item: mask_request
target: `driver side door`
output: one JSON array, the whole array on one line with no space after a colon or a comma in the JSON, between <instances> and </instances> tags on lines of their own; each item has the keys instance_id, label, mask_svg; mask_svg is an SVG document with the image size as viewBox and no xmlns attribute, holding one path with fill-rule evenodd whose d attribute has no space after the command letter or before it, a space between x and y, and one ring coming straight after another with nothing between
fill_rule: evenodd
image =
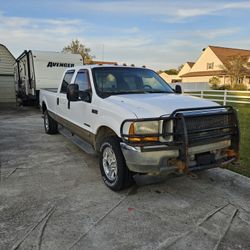
<instances>
[{"instance_id":1,"label":"driver side door","mask_svg":"<svg viewBox=\"0 0 250 250\"><path fill-rule=\"evenodd\" d=\"M74 82L74 84L78 84L79 88L79 99L81 100L74 102L70 102L70 107L68 111L68 119L73 122L76 126L74 129L80 137L90 142L91 136L93 132L93 124L92 101L92 91L89 76L88 70L84 69L82 69L77 72Z\"/></svg>"}]
</instances>

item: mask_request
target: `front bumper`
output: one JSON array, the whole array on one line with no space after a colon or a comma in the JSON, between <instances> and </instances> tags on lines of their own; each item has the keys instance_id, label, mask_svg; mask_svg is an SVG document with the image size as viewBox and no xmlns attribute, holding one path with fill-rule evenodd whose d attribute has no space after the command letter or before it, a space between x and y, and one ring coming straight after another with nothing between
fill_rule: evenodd
<instances>
[{"instance_id":1,"label":"front bumper","mask_svg":"<svg viewBox=\"0 0 250 250\"><path fill-rule=\"evenodd\" d=\"M169 173L174 172L180 169L180 165L181 161L178 160L179 154L178 149L174 149L168 150L167 146L161 147L152 147L142 151L140 147L135 147L128 145L124 143L121 143L121 148L126 161L127 166L131 171L141 173ZM225 165L237 159L234 156L230 157L226 155L226 151L230 146L230 141L228 140L203 145L191 147L188 150L189 154L188 159L188 169L191 170L205 169L217 167ZM208 151L214 153L214 162L210 164L205 164L199 165L195 159L195 155L201 154Z\"/></svg>"},{"instance_id":2,"label":"front bumper","mask_svg":"<svg viewBox=\"0 0 250 250\"><path fill-rule=\"evenodd\" d=\"M149 173L172 172L178 170L182 172L186 172L194 170L212 168L222 166L238 159L239 157L239 125L236 111L232 107L226 106L215 106L217 107L176 110L168 117L161 117L157 120L167 121L171 120L175 123L174 131L160 134L152 134L149 136L155 136L159 137L168 135L172 136L173 140L168 142L146 143L133 143L128 139L132 136L123 132L124 126L127 122L153 120L153 118L145 119L141 119L125 120L121 126L121 133L122 137L121 148L128 167L131 171L142 173ZM206 120L211 127L202 124L203 128L195 124L191 124L193 126L190 130L190 120L194 118ZM215 125L208 120L214 116L219 117L225 117L221 124L215 123ZM149 135L141 135L136 134L135 137L144 137ZM216 110L212 112L203 112L210 109ZM196 115L191 111L199 111ZM198 134L198 136L193 136Z\"/></svg>"}]
</instances>

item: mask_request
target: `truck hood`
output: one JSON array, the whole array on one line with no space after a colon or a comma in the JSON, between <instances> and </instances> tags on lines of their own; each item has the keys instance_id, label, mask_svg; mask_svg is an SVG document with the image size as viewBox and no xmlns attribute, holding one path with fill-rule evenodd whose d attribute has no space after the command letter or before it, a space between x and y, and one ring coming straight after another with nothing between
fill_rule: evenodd
<instances>
[{"instance_id":1,"label":"truck hood","mask_svg":"<svg viewBox=\"0 0 250 250\"><path fill-rule=\"evenodd\" d=\"M117 95L111 96L106 99L112 103L131 111L133 113L139 118L159 117L163 115L171 114L174 110L178 109L191 108L205 107L214 106L219 106L217 103L207 100L195 97L182 94L183 95L177 94L171 94L173 93L167 94L157 93L155 94L135 94Z\"/></svg>"}]
</instances>

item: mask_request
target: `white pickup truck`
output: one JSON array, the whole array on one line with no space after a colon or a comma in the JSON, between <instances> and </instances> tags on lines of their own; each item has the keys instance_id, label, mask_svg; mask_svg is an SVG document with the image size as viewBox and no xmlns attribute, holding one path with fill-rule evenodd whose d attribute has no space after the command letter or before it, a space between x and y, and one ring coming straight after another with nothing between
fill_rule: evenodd
<instances>
[{"instance_id":1,"label":"white pickup truck","mask_svg":"<svg viewBox=\"0 0 250 250\"><path fill-rule=\"evenodd\" d=\"M58 90L46 89L40 91L40 104L44 117L45 132L49 134L57 134L59 124L71 131L72 135L76 135L90 144L100 155L100 169L105 184L112 190L120 190L132 184L134 173L148 174L170 173L176 171L186 173L191 171L223 166L239 159L239 126L236 112L232 107L219 105L211 101L189 96L181 93L181 87L177 85L174 91L158 74L152 70L144 68L113 65L84 65L79 67L69 68L65 72Z\"/></svg>"}]
</instances>

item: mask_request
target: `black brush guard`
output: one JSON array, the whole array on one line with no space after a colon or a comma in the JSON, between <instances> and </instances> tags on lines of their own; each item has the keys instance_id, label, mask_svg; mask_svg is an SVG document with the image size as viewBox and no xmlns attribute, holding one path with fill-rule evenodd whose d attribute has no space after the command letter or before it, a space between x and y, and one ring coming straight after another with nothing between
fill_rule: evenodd
<instances>
[{"instance_id":1,"label":"black brush guard","mask_svg":"<svg viewBox=\"0 0 250 250\"><path fill-rule=\"evenodd\" d=\"M200 169L216 167L219 165L227 164L239 158L239 149L240 137L239 124L236 110L230 106L214 106L208 107L182 109L177 109L169 117L163 117L140 119L125 119L121 125L120 131L123 142L131 146L140 147L142 151L147 150L147 146L165 145L169 147L163 150L179 149L179 159L187 168L188 164L188 148L191 146L196 146L226 140L231 140L231 145L229 149L232 155L222 162L217 162L213 164L199 166L189 167L189 170L196 169ZM130 135L123 132L125 123L137 122L141 122L144 121L162 121L163 126L162 133L146 134L136 134ZM153 137L168 138L173 138L169 141L145 142L134 142L129 139L134 137L139 138ZM168 121L173 121L173 131L168 132L166 128Z\"/></svg>"}]
</instances>

